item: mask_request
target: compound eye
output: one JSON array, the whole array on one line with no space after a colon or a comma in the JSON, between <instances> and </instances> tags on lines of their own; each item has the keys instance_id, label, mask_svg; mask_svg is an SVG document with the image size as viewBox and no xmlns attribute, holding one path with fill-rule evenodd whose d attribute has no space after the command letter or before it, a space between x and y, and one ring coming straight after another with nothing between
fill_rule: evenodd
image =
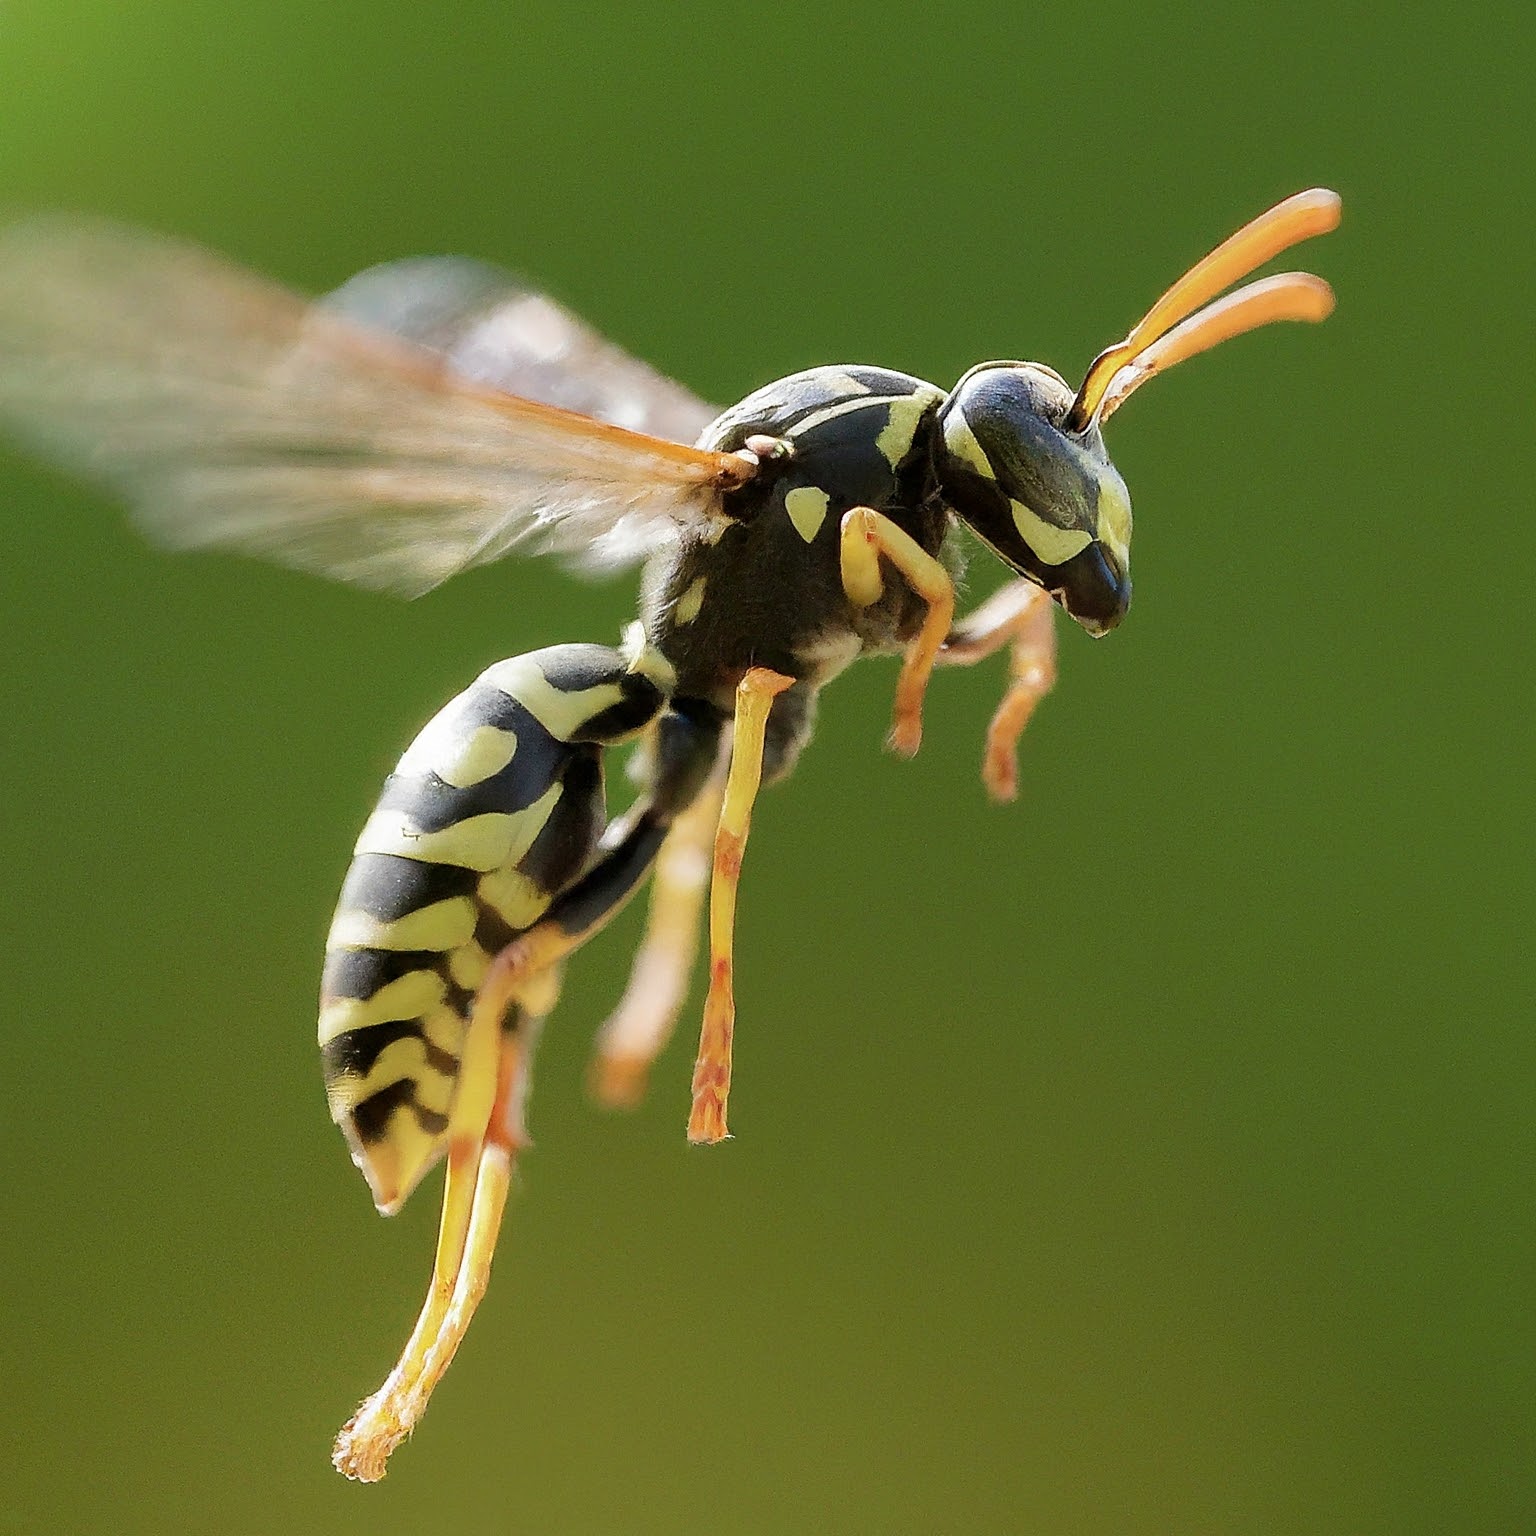
<instances>
[{"instance_id":1,"label":"compound eye","mask_svg":"<svg viewBox=\"0 0 1536 1536\"><path fill-rule=\"evenodd\" d=\"M945 492L957 515L1010 567L1049 590L1071 614L1097 633L1113 626L1123 614L1128 595L1129 500L1096 432L1070 437L1060 427L1071 402L1071 391L1059 377L1038 365L996 364L973 370L958 385L941 413L944 451L940 467ZM1113 538L1102 539L1101 514L1108 510Z\"/></svg>"},{"instance_id":2,"label":"compound eye","mask_svg":"<svg viewBox=\"0 0 1536 1536\"><path fill-rule=\"evenodd\" d=\"M1057 377L1035 365L991 365L970 371L955 389L940 416L946 452L972 503L982 502L988 511L977 531L1013 564L1017 561L1010 546L1021 538L1044 563L1055 564L1081 549L1092 538L1094 496L1082 463L1083 449L1063 435L1058 424L1071 402L1070 389Z\"/></svg>"}]
</instances>

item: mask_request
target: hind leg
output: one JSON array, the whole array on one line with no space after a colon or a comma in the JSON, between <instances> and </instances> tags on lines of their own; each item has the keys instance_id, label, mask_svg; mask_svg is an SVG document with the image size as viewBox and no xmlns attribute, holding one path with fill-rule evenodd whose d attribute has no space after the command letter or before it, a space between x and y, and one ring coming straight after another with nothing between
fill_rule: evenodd
<instances>
[{"instance_id":1,"label":"hind leg","mask_svg":"<svg viewBox=\"0 0 1536 1536\"><path fill-rule=\"evenodd\" d=\"M588 1080L589 1092L598 1103L609 1108L633 1108L644 1098L652 1065L672 1036L697 955L701 913L711 867L710 851L722 803L725 777L722 763L695 802L677 820L665 840L656 861L645 934L634 960L628 983L620 1001L597 1035Z\"/></svg>"},{"instance_id":2,"label":"hind leg","mask_svg":"<svg viewBox=\"0 0 1536 1536\"><path fill-rule=\"evenodd\" d=\"M451 1119L443 1206L433 1272L424 1306L400 1359L380 1389L359 1408L337 1437L332 1463L346 1476L369 1483L383 1478L389 1455L414 1429L438 1380L447 1369L485 1291L516 1155L528 1143L524 1115L533 1051L545 1016L558 998L558 976L552 972L542 978L543 987L527 989L527 1006L511 1006L503 1020L477 1007L470 1023L462 1058L460 1094Z\"/></svg>"}]
</instances>

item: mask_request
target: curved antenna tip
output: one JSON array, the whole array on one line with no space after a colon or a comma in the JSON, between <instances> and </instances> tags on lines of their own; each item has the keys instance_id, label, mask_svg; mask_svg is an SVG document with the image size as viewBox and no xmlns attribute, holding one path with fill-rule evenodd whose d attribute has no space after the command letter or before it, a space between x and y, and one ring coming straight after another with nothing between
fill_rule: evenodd
<instances>
[{"instance_id":1,"label":"curved antenna tip","mask_svg":"<svg viewBox=\"0 0 1536 1536\"><path fill-rule=\"evenodd\" d=\"M1330 188L1316 187L1293 194L1250 221L1189 269L1152 306L1122 342L1103 350L1090 366L1063 424L1067 432L1081 432L1099 417L1110 388L1122 370L1137 368L1137 383L1155 372L1243 330L1281 318L1314 318L1311 313L1297 313L1292 306L1279 305L1271 315L1256 301L1236 307L1250 322L1238 328L1202 327L1191 317L1233 284L1296 243L1337 228L1342 212L1342 198ZM1204 344L1170 348L1152 369L1139 369L1138 361L1183 322L1191 322ZM1117 405L1130 391L1123 387L1117 393Z\"/></svg>"}]
</instances>

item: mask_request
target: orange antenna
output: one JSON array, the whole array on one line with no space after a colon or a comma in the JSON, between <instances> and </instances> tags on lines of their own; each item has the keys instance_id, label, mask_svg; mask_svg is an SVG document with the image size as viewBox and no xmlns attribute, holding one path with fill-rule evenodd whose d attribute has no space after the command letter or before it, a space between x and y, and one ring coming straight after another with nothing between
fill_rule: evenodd
<instances>
[{"instance_id":1,"label":"orange antenna","mask_svg":"<svg viewBox=\"0 0 1536 1536\"><path fill-rule=\"evenodd\" d=\"M1335 309L1335 297L1329 283L1307 272L1286 272L1250 283L1196 312L1141 352L1134 362L1121 367L1111 379L1097 412L1101 424L1139 387L1156 374L1242 333L1279 321L1321 322Z\"/></svg>"},{"instance_id":2,"label":"orange antenna","mask_svg":"<svg viewBox=\"0 0 1536 1536\"><path fill-rule=\"evenodd\" d=\"M1201 307L1274 256L1303 240L1333 230L1340 220L1341 198L1331 190L1319 188L1294 194L1248 223L1189 270L1158 299L1122 342L1103 350L1090 366L1064 422L1064 430L1078 432L1109 413L1108 398L1113 392L1116 407L1146 378L1231 337L1277 320L1321 320L1333 309L1329 286L1309 274L1295 273L1250 284L1205 310ZM1133 371L1130 380L1117 386L1121 371Z\"/></svg>"}]
</instances>

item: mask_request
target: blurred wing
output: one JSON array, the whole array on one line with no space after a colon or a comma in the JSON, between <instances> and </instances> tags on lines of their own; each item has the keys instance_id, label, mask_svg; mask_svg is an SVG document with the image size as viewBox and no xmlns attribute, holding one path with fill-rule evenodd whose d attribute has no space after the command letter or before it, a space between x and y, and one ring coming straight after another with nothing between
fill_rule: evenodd
<instances>
[{"instance_id":1,"label":"blurred wing","mask_svg":"<svg viewBox=\"0 0 1536 1536\"><path fill-rule=\"evenodd\" d=\"M462 257L434 256L400 260L368 268L321 301L323 307L371 329L384 331L435 352L459 376L516 395L581 413L619 427L692 444L720 410L605 339L561 305L497 266Z\"/></svg>"},{"instance_id":2,"label":"blurred wing","mask_svg":"<svg viewBox=\"0 0 1536 1536\"><path fill-rule=\"evenodd\" d=\"M751 476L746 461L635 433L461 378L432 350L365 329L188 245L98 222L54 217L0 230L0 418L49 455L124 494L146 532L172 547L231 547L351 582L413 594L510 551L559 554L598 568L633 562L684 527L719 516L720 494Z\"/></svg>"}]
</instances>

